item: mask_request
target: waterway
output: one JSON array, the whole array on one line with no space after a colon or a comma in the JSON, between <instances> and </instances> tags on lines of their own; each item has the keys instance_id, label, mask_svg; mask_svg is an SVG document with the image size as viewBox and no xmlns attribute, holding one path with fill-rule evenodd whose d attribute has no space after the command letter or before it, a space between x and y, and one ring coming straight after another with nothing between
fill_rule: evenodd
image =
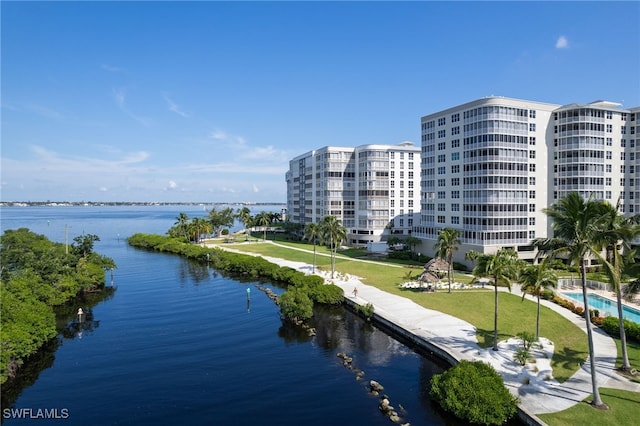
<instances>
[{"instance_id":1,"label":"waterway","mask_svg":"<svg viewBox=\"0 0 640 426\"><path fill-rule=\"evenodd\" d=\"M95 250L114 259L118 266L113 275L114 292L99 299L81 301L60 311L59 336L24 368L18 381L2 388L3 424L22 424L25 420L8 418L6 409L56 410L68 416L64 424L111 424L358 425L389 425L389 421L378 412L378 398L368 394L366 384L371 379L379 381L404 420L414 425L454 425L459 423L437 410L427 395L431 376L447 367L418 353L340 307L316 310L317 336L311 337L281 320L277 306L257 288L262 284L280 293L284 290L271 283L246 282L221 275L211 268L171 255L146 252L127 246L125 238L135 232L164 233L174 222L181 211L194 218L206 215L204 206L93 207L1 207L2 230L25 227L61 243L84 233L99 235ZM336 355L341 351L353 357L353 365L366 373L360 382ZM74 312L81 304L89 320L82 327L74 323ZM279 205L271 209L260 206L251 210L279 211ZM247 303L246 288L251 288L251 303ZM42 425L61 420L38 420Z\"/></svg>"}]
</instances>

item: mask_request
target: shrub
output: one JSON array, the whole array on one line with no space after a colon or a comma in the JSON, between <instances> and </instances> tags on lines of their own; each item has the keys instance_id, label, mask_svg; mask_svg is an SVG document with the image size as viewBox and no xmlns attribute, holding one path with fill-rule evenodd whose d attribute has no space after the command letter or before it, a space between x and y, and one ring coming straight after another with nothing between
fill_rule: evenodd
<instances>
[{"instance_id":1,"label":"shrub","mask_svg":"<svg viewBox=\"0 0 640 426\"><path fill-rule=\"evenodd\" d=\"M502 377L489 365L481 361L463 361L441 374L434 375L431 380L430 396L435 401L446 411L467 422L490 425L501 425L517 413L518 399L510 394L504 385Z\"/></svg>"},{"instance_id":2,"label":"shrub","mask_svg":"<svg viewBox=\"0 0 640 426\"><path fill-rule=\"evenodd\" d=\"M357 309L365 318L368 322L373 316L375 310L373 304L369 303L365 305L358 305Z\"/></svg>"},{"instance_id":3,"label":"shrub","mask_svg":"<svg viewBox=\"0 0 640 426\"><path fill-rule=\"evenodd\" d=\"M321 284L309 288L309 295L311 299L315 302L323 304L341 304L344 300L344 294L343 290L339 287L333 284Z\"/></svg>"},{"instance_id":4,"label":"shrub","mask_svg":"<svg viewBox=\"0 0 640 426\"><path fill-rule=\"evenodd\" d=\"M600 326L605 332L613 337L619 337L620 333L619 326L619 321L617 317L609 316L611 317L605 317L600 325ZM634 341L640 344L640 325L634 322L625 319L623 322L624 323L625 335L628 341Z\"/></svg>"},{"instance_id":5,"label":"shrub","mask_svg":"<svg viewBox=\"0 0 640 426\"><path fill-rule=\"evenodd\" d=\"M514 356L514 360L518 362L520 365L524 366L529 359L530 357L530 353L528 349L529 348L518 348Z\"/></svg>"},{"instance_id":6,"label":"shrub","mask_svg":"<svg viewBox=\"0 0 640 426\"><path fill-rule=\"evenodd\" d=\"M296 320L303 320L311 318L313 315L313 303L309 297L306 288L299 288L291 286L279 297L279 303L281 312L287 319Z\"/></svg>"},{"instance_id":7,"label":"shrub","mask_svg":"<svg viewBox=\"0 0 640 426\"><path fill-rule=\"evenodd\" d=\"M523 348L527 351L529 351L532 345L535 340L535 335L530 332L524 331L517 334L517 335L521 340L522 338Z\"/></svg>"}]
</instances>

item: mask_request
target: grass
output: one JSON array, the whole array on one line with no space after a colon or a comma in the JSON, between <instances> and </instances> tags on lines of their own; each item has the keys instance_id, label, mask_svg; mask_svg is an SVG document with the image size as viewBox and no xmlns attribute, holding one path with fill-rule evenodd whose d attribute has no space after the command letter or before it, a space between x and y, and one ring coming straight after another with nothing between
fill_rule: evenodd
<instances>
[{"instance_id":1,"label":"grass","mask_svg":"<svg viewBox=\"0 0 640 426\"><path fill-rule=\"evenodd\" d=\"M494 296L491 285L484 290L455 290L450 294L446 292L427 293L401 289L398 285L406 281L408 272L415 276L422 270L401 265L378 262L358 262L339 253L336 263L336 271L360 277L365 284L371 285L389 293L406 297L426 308L441 311L462 319L474 325L477 329L478 342L483 347L491 347L493 342L493 328ZM554 378L561 382L571 377L586 360L588 353L586 334L562 316L543 306L541 310L541 335L554 342L555 350L552 362ZM522 301L521 296L499 292L499 341L514 336L523 331L535 332L536 304L528 300ZM294 249L314 250L311 245L298 243L286 243L286 247L271 244L258 243L254 244L229 244L225 246L272 257L313 264L313 253ZM326 247L317 246L316 266L325 270L330 270L330 259ZM469 282L471 277L464 274L456 274L456 282Z\"/></svg>"},{"instance_id":2,"label":"grass","mask_svg":"<svg viewBox=\"0 0 640 426\"><path fill-rule=\"evenodd\" d=\"M609 410L600 410L592 407L587 403L593 398L589 397L581 403L561 412L550 414L542 414L537 416L550 426L571 426L579 424L588 425L600 425L633 426L637 425L640 417L640 393L607 388L600 388L600 394L603 401L609 408Z\"/></svg>"},{"instance_id":3,"label":"grass","mask_svg":"<svg viewBox=\"0 0 640 426\"><path fill-rule=\"evenodd\" d=\"M632 342L627 341L627 353L631 367L637 369L635 370L640 371L640 343ZM622 352L621 347L621 342L619 338L614 337L617 347L619 356L615 366L618 368L622 366L621 355ZM640 383L640 378L636 377L630 380Z\"/></svg>"}]
</instances>

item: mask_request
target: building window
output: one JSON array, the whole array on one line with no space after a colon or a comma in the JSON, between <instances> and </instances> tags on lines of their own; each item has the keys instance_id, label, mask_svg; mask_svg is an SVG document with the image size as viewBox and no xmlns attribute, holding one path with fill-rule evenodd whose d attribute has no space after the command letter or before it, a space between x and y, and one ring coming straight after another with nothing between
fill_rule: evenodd
<instances>
[{"instance_id":1,"label":"building window","mask_svg":"<svg viewBox=\"0 0 640 426\"><path fill-rule=\"evenodd\" d=\"M451 185L454 186L459 186L460 182L460 179L458 178L452 178L451 181Z\"/></svg>"},{"instance_id":2,"label":"building window","mask_svg":"<svg viewBox=\"0 0 640 426\"><path fill-rule=\"evenodd\" d=\"M452 217L451 218L451 223L454 224L459 224L459 218L458 216L454 216Z\"/></svg>"},{"instance_id":3,"label":"building window","mask_svg":"<svg viewBox=\"0 0 640 426\"><path fill-rule=\"evenodd\" d=\"M438 156L438 160L437 158L438 163L445 162L446 162L446 154L441 154L439 155Z\"/></svg>"},{"instance_id":4,"label":"building window","mask_svg":"<svg viewBox=\"0 0 640 426\"><path fill-rule=\"evenodd\" d=\"M533 191L529 191L529 198L531 199L535 198L535 191L531 190Z\"/></svg>"},{"instance_id":5,"label":"building window","mask_svg":"<svg viewBox=\"0 0 640 426\"><path fill-rule=\"evenodd\" d=\"M536 124L534 123L530 123L529 126L529 131L534 132L536 131Z\"/></svg>"},{"instance_id":6,"label":"building window","mask_svg":"<svg viewBox=\"0 0 640 426\"><path fill-rule=\"evenodd\" d=\"M439 150L445 150L446 148L446 142L439 142L437 148Z\"/></svg>"},{"instance_id":7,"label":"building window","mask_svg":"<svg viewBox=\"0 0 640 426\"><path fill-rule=\"evenodd\" d=\"M529 145L536 145L536 138L534 137L529 137Z\"/></svg>"},{"instance_id":8,"label":"building window","mask_svg":"<svg viewBox=\"0 0 640 426\"><path fill-rule=\"evenodd\" d=\"M442 117L438 119L438 126L442 126L446 124L446 117Z\"/></svg>"},{"instance_id":9,"label":"building window","mask_svg":"<svg viewBox=\"0 0 640 426\"><path fill-rule=\"evenodd\" d=\"M446 172L446 167L442 166L441 166L439 167L438 168L438 174L445 174Z\"/></svg>"},{"instance_id":10,"label":"building window","mask_svg":"<svg viewBox=\"0 0 640 426\"><path fill-rule=\"evenodd\" d=\"M608 146L612 146L612 138L606 138L606 145Z\"/></svg>"},{"instance_id":11,"label":"building window","mask_svg":"<svg viewBox=\"0 0 640 426\"><path fill-rule=\"evenodd\" d=\"M452 114L451 119L452 122L456 122L460 121L460 114L458 113L454 113L456 114Z\"/></svg>"},{"instance_id":12,"label":"building window","mask_svg":"<svg viewBox=\"0 0 640 426\"><path fill-rule=\"evenodd\" d=\"M446 130L442 129L444 130L439 130L438 133L438 138L442 138L446 137Z\"/></svg>"},{"instance_id":13,"label":"building window","mask_svg":"<svg viewBox=\"0 0 640 426\"><path fill-rule=\"evenodd\" d=\"M458 135L460 133L459 126L457 126L452 128L451 133L453 135Z\"/></svg>"},{"instance_id":14,"label":"building window","mask_svg":"<svg viewBox=\"0 0 640 426\"><path fill-rule=\"evenodd\" d=\"M455 165L451 166L451 173L459 173L460 171L460 165Z\"/></svg>"},{"instance_id":15,"label":"building window","mask_svg":"<svg viewBox=\"0 0 640 426\"><path fill-rule=\"evenodd\" d=\"M438 191L437 196L438 199L444 199L446 198L446 194L445 191Z\"/></svg>"},{"instance_id":16,"label":"building window","mask_svg":"<svg viewBox=\"0 0 640 426\"><path fill-rule=\"evenodd\" d=\"M529 204L529 212L534 212L536 211L536 207L535 204Z\"/></svg>"},{"instance_id":17,"label":"building window","mask_svg":"<svg viewBox=\"0 0 640 426\"><path fill-rule=\"evenodd\" d=\"M535 239L535 231L529 231L529 239Z\"/></svg>"},{"instance_id":18,"label":"building window","mask_svg":"<svg viewBox=\"0 0 640 426\"><path fill-rule=\"evenodd\" d=\"M612 119L612 111L606 111L606 118L608 119Z\"/></svg>"},{"instance_id":19,"label":"building window","mask_svg":"<svg viewBox=\"0 0 640 426\"><path fill-rule=\"evenodd\" d=\"M608 133L612 133L612 126L611 124L607 124L606 127L606 132Z\"/></svg>"},{"instance_id":20,"label":"building window","mask_svg":"<svg viewBox=\"0 0 640 426\"><path fill-rule=\"evenodd\" d=\"M443 212L446 211L446 205L443 203L438 203L437 209L439 212Z\"/></svg>"},{"instance_id":21,"label":"building window","mask_svg":"<svg viewBox=\"0 0 640 426\"><path fill-rule=\"evenodd\" d=\"M455 212L459 211L459 204L457 203L453 203L455 204L451 204L451 210L453 211L457 211Z\"/></svg>"},{"instance_id":22,"label":"building window","mask_svg":"<svg viewBox=\"0 0 640 426\"><path fill-rule=\"evenodd\" d=\"M445 223L445 216L438 216L437 218L437 222L440 223Z\"/></svg>"},{"instance_id":23,"label":"building window","mask_svg":"<svg viewBox=\"0 0 640 426\"><path fill-rule=\"evenodd\" d=\"M606 151L606 159L611 160L612 158L612 152L610 151Z\"/></svg>"},{"instance_id":24,"label":"building window","mask_svg":"<svg viewBox=\"0 0 640 426\"><path fill-rule=\"evenodd\" d=\"M535 159L536 157L536 152L534 150L530 150L529 153L529 158L531 159Z\"/></svg>"},{"instance_id":25,"label":"building window","mask_svg":"<svg viewBox=\"0 0 640 426\"><path fill-rule=\"evenodd\" d=\"M536 165L534 164L529 164L529 171L531 172L535 172L536 170Z\"/></svg>"},{"instance_id":26,"label":"building window","mask_svg":"<svg viewBox=\"0 0 640 426\"><path fill-rule=\"evenodd\" d=\"M455 139L451 141L452 148L458 148L460 145L460 141L459 139Z\"/></svg>"},{"instance_id":27,"label":"building window","mask_svg":"<svg viewBox=\"0 0 640 426\"><path fill-rule=\"evenodd\" d=\"M438 179L438 185L439 187L443 187L446 186L446 180L444 179Z\"/></svg>"},{"instance_id":28,"label":"building window","mask_svg":"<svg viewBox=\"0 0 640 426\"><path fill-rule=\"evenodd\" d=\"M611 199L611 193L612 195L611 191L605 191L605 198L607 199Z\"/></svg>"},{"instance_id":29,"label":"building window","mask_svg":"<svg viewBox=\"0 0 640 426\"><path fill-rule=\"evenodd\" d=\"M612 179L610 177L606 177L608 178L605 178L605 185L607 186L611 186L612 184Z\"/></svg>"},{"instance_id":30,"label":"building window","mask_svg":"<svg viewBox=\"0 0 640 426\"><path fill-rule=\"evenodd\" d=\"M455 161L460 159L460 153L458 152L455 152L451 153L451 160L454 161Z\"/></svg>"},{"instance_id":31,"label":"building window","mask_svg":"<svg viewBox=\"0 0 640 426\"><path fill-rule=\"evenodd\" d=\"M536 110L529 110L529 118L536 118Z\"/></svg>"},{"instance_id":32,"label":"building window","mask_svg":"<svg viewBox=\"0 0 640 426\"><path fill-rule=\"evenodd\" d=\"M536 184L536 180L535 177L529 177L529 185L535 186L534 185Z\"/></svg>"},{"instance_id":33,"label":"building window","mask_svg":"<svg viewBox=\"0 0 640 426\"><path fill-rule=\"evenodd\" d=\"M455 190L451 192L451 195L452 199L459 199L460 197L460 192L457 190Z\"/></svg>"},{"instance_id":34,"label":"building window","mask_svg":"<svg viewBox=\"0 0 640 426\"><path fill-rule=\"evenodd\" d=\"M605 171L609 173L610 173L612 172L612 168L611 164L607 164L606 166L605 164Z\"/></svg>"}]
</instances>

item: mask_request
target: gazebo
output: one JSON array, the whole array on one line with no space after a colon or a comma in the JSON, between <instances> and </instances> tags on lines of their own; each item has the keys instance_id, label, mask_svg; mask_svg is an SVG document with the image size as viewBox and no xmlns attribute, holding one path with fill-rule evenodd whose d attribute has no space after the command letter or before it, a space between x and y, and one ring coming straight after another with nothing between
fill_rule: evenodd
<instances>
[{"instance_id":1,"label":"gazebo","mask_svg":"<svg viewBox=\"0 0 640 426\"><path fill-rule=\"evenodd\" d=\"M431 283L439 282L444 276L448 274L449 268L449 263L445 260L441 258L433 258L424 265L424 271L418 278L419 281Z\"/></svg>"}]
</instances>

